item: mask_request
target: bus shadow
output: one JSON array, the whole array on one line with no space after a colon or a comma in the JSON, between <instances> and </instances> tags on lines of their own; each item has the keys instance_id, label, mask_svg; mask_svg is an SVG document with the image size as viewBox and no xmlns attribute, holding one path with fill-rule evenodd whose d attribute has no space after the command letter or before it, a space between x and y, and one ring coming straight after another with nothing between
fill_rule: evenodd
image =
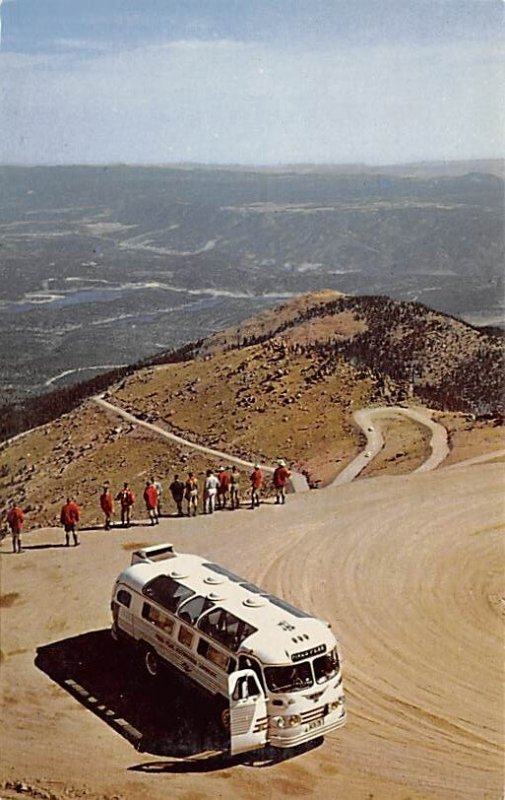
<instances>
[{"instance_id":1,"label":"bus shadow","mask_svg":"<svg viewBox=\"0 0 505 800\"><path fill-rule=\"evenodd\" d=\"M180 774L189 773L204 773L221 770L237 765L248 766L259 768L270 767L310 751L320 746L323 742L323 736L305 744L284 750L280 750L269 746L235 756L225 753L199 755L198 757L190 758L183 761L166 761L146 762L130 767L129 770L151 774L168 773Z\"/></svg>"},{"instance_id":2,"label":"bus shadow","mask_svg":"<svg viewBox=\"0 0 505 800\"><path fill-rule=\"evenodd\" d=\"M121 646L114 642L108 629L94 631L39 647L35 661L37 667L84 706L132 744L138 751L160 756L180 758L224 750L228 747L227 736L220 730L216 710L211 703L203 704L201 694L190 688L174 669L167 668L157 681L149 678L140 667L133 650Z\"/></svg>"}]
</instances>

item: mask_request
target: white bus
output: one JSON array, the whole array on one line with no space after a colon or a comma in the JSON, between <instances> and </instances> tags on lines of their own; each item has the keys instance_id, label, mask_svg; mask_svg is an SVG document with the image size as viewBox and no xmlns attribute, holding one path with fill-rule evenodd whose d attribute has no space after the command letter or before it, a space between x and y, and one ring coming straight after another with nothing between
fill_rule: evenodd
<instances>
[{"instance_id":1,"label":"white bus","mask_svg":"<svg viewBox=\"0 0 505 800\"><path fill-rule=\"evenodd\" d=\"M138 550L132 554L131 565L120 574L115 583L111 602L113 638L131 643L140 652L145 670L151 678L158 677L163 661L180 670L219 701L222 725L229 731L231 753L235 754L268 745L283 748L295 746L329 733L345 723L346 713L337 643L328 623L312 617L217 564L196 555L176 553L171 543Z\"/></svg>"}]
</instances>

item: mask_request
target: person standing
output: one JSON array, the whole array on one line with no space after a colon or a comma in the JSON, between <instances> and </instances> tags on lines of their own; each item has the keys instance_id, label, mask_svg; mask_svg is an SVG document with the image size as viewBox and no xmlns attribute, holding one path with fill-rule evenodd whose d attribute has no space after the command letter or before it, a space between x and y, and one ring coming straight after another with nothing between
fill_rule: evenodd
<instances>
[{"instance_id":1,"label":"person standing","mask_svg":"<svg viewBox=\"0 0 505 800\"><path fill-rule=\"evenodd\" d=\"M230 484L230 467L225 467L227 468L220 467L218 471L218 478L219 484L217 494L217 505L218 509L222 509L226 508Z\"/></svg>"},{"instance_id":2,"label":"person standing","mask_svg":"<svg viewBox=\"0 0 505 800\"><path fill-rule=\"evenodd\" d=\"M183 481L179 480L179 476L180 475L176 474L169 488L177 508L178 517L183 515L182 505L184 496L185 489L185 485Z\"/></svg>"},{"instance_id":3,"label":"person standing","mask_svg":"<svg viewBox=\"0 0 505 800\"><path fill-rule=\"evenodd\" d=\"M157 506L156 510L158 519L161 515L161 500L163 492L163 488L161 482L158 480L151 479L151 483L155 488L157 492Z\"/></svg>"},{"instance_id":4,"label":"person standing","mask_svg":"<svg viewBox=\"0 0 505 800\"><path fill-rule=\"evenodd\" d=\"M112 517L114 513L114 502L108 484L104 484L102 492L100 496L100 505L103 513L105 517L104 530L110 530L112 523Z\"/></svg>"},{"instance_id":5,"label":"person standing","mask_svg":"<svg viewBox=\"0 0 505 800\"><path fill-rule=\"evenodd\" d=\"M74 546L78 546L80 543L76 528L78 522L80 517L80 511L77 505L73 499L67 496L66 502L62 507L60 515L60 521L64 528L65 532L65 546L69 546L70 542L70 534L72 534Z\"/></svg>"},{"instance_id":6,"label":"person standing","mask_svg":"<svg viewBox=\"0 0 505 800\"><path fill-rule=\"evenodd\" d=\"M135 501L135 497L133 492L129 487L128 481L123 483L123 488L116 497L116 500L120 503L121 513L121 523L123 527L129 527L131 523L130 519L131 517L131 510Z\"/></svg>"},{"instance_id":7,"label":"person standing","mask_svg":"<svg viewBox=\"0 0 505 800\"><path fill-rule=\"evenodd\" d=\"M207 469L204 487L204 498L203 507L204 514L208 513L211 514L215 511L215 504L217 492L219 485L219 481L211 469Z\"/></svg>"},{"instance_id":8,"label":"person standing","mask_svg":"<svg viewBox=\"0 0 505 800\"><path fill-rule=\"evenodd\" d=\"M21 542L22 527L25 519L23 511L14 501L11 501L7 516L7 521L12 535L13 553L22 553L22 540Z\"/></svg>"},{"instance_id":9,"label":"person standing","mask_svg":"<svg viewBox=\"0 0 505 800\"><path fill-rule=\"evenodd\" d=\"M260 503L260 491L263 484L263 474L259 465L260 464L255 464L254 469L250 476L251 492L251 508L259 507Z\"/></svg>"},{"instance_id":10,"label":"person standing","mask_svg":"<svg viewBox=\"0 0 505 800\"><path fill-rule=\"evenodd\" d=\"M158 498L158 494L156 489L152 482L148 480L146 483L143 496L150 521L152 525L158 524L159 520L157 514Z\"/></svg>"},{"instance_id":11,"label":"person standing","mask_svg":"<svg viewBox=\"0 0 505 800\"><path fill-rule=\"evenodd\" d=\"M284 460L280 459L273 475L273 482L276 494L275 504L285 504L286 488L291 473L287 468Z\"/></svg>"},{"instance_id":12,"label":"person standing","mask_svg":"<svg viewBox=\"0 0 505 800\"><path fill-rule=\"evenodd\" d=\"M185 498L187 502L187 512L189 518L192 512L195 517L197 515L198 501L198 483L197 479L192 472L189 472L185 485Z\"/></svg>"},{"instance_id":13,"label":"person standing","mask_svg":"<svg viewBox=\"0 0 505 800\"><path fill-rule=\"evenodd\" d=\"M231 469L230 476L230 503L232 509L238 509L240 506L240 472L234 464Z\"/></svg>"}]
</instances>

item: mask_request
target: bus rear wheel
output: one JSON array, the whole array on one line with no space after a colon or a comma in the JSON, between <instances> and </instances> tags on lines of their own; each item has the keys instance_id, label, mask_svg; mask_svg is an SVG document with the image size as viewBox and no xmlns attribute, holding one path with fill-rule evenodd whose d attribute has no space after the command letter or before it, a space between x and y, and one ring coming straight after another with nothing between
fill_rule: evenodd
<instances>
[{"instance_id":1,"label":"bus rear wheel","mask_svg":"<svg viewBox=\"0 0 505 800\"><path fill-rule=\"evenodd\" d=\"M143 657L144 666L146 671L150 677L155 678L159 675L159 660L157 655L155 651L151 648L147 648L144 652Z\"/></svg>"}]
</instances>

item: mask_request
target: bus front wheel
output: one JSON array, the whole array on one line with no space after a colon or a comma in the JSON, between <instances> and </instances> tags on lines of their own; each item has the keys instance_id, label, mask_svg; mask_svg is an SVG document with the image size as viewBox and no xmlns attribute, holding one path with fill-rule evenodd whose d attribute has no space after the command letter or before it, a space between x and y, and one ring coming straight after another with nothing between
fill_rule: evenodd
<instances>
[{"instance_id":1,"label":"bus front wheel","mask_svg":"<svg viewBox=\"0 0 505 800\"><path fill-rule=\"evenodd\" d=\"M221 710L220 716L220 720L222 729L227 733L230 731L230 709L227 707Z\"/></svg>"},{"instance_id":2,"label":"bus front wheel","mask_svg":"<svg viewBox=\"0 0 505 800\"><path fill-rule=\"evenodd\" d=\"M150 648L145 650L143 660L145 669L149 676L153 678L157 677L159 673L159 662L158 657L154 650Z\"/></svg>"}]
</instances>

